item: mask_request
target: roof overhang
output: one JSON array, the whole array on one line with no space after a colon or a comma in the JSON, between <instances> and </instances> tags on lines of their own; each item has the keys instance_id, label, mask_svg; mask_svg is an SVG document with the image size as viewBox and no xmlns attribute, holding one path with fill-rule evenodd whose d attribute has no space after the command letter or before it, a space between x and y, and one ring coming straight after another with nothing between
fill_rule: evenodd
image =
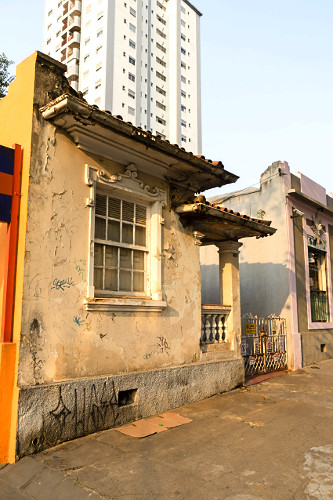
<instances>
[{"instance_id":1,"label":"roof overhang","mask_svg":"<svg viewBox=\"0 0 333 500\"><path fill-rule=\"evenodd\" d=\"M276 232L275 228L270 227L270 221L259 221L251 219L247 216L237 214L215 207L207 205L203 203L196 203L194 204L183 204L177 207L176 211L179 215L184 226L190 226L195 230L203 234L202 245L208 245L216 242L229 241L231 240L236 241L243 238L252 237L260 238L272 235Z\"/></svg>"},{"instance_id":2,"label":"roof overhang","mask_svg":"<svg viewBox=\"0 0 333 500\"><path fill-rule=\"evenodd\" d=\"M64 94L40 109L43 118L64 131L74 141L78 148L95 155L112 160L125 166L134 163L141 170L156 177L166 179L177 186L189 189L194 192L201 192L214 187L218 187L235 182L239 177L225 170L221 162L213 162L202 157L198 157L178 146L151 134L128 122L124 122L121 117L112 116L109 112L99 110L97 106L91 106L84 100L69 94Z\"/></svg>"},{"instance_id":3,"label":"roof overhang","mask_svg":"<svg viewBox=\"0 0 333 500\"><path fill-rule=\"evenodd\" d=\"M332 209L316 200L306 195L301 192L294 189L292 189L287 191L287 195L292 199L297 200L310 206L328 215L333 216L333 209Z\"/></svg>"}]
</instances>

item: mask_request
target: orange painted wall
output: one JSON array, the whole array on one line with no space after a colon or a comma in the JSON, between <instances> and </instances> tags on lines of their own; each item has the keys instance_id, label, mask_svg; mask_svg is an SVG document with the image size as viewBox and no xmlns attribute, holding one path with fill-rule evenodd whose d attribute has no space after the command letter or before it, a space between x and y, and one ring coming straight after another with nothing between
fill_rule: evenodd
<instances>
[{"instance_id":1,"label":"orange painted wall","mask_svg":"<svg viewBox=\"0 0 333 500\"><path fill-rule=\"evenodd\" d=\"M6 147L12 147L15 142L23 147L21 199L16 282L13 333L13 344L0 344L0 463L15 462L17 413L18 407L18 394L17 381L19 346L21 330L23 287L25 242L27 219L27 209L31 147L34 90L35 80L35 66L37 53L35 53L16 67L16 79L10 84L7 96L0 100L0 144ZM4 250L3 246L6 230L1 223L0 228L0 258ZM2 285L4 269L3 263L0 267L0 292L2 292ZM2 293L1 294L0 305L2 305Z\"/></svg>"}]
</instances>

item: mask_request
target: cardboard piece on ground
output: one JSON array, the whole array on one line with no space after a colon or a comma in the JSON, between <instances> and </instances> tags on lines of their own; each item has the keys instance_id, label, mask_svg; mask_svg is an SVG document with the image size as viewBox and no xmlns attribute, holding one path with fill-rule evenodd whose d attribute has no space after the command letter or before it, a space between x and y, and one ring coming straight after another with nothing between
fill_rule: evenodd
<instances>
[{"instance_id":1,"label":"cardboard piece on ground","mask_svg":"<svg viewBox=\"0 0 333 500\"><path fill-rule=\"evenodd\" d=\"M168 412L158 416L140 420L132 424L128 425L115 429L119 432L132 437L141 438L145 437L161 432L165 431L171 428L176 427L193 421L174 413Z\"/></svg>"}]
</instances>

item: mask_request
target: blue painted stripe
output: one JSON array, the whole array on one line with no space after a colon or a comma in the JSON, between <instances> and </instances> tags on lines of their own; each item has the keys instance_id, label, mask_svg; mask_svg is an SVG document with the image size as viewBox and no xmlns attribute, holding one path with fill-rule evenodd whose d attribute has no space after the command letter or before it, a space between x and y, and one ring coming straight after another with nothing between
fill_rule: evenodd
<instances>
[{"instance_id":1,"label":"blue painted stripe","mask_svg":"<svg viewBox=\"0 0 333 500\"><path fill-rule=\"evenodd\" d=\"M14 159L15 151L14 149L5 147L0 145L0 172L8 174L13 175L14 169Z\"/></svg>"},{"instance_id":2,"label":"blue painted stripe","mask_svg":"<svg viewBox=\"0 0 333 500\"><path fill-rule=\"evenodd\" d=\"M0 222L3 222L10 223L11 219L11 215L12 197L8 195L2 194L0 194Z\"/></svg>"}]
</instances>

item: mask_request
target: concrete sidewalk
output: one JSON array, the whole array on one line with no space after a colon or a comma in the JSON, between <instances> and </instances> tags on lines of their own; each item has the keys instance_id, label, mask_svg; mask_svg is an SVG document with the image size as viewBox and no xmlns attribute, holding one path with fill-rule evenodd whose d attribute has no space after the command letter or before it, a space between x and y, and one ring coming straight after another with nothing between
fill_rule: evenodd
<instances>
[{"instance_id":1,"label":"concrete sidewalk","mask_svg":"<svg viewBox=\"0 0 333 500\"><path fill-rule=\"evenodd\" d=\"M24 458L15 465L8 465L0 471L0 498L4 500L38 499L80 500L91 499L225 499L240 500L263 499L333 499L333 359L302 370L293 374L283 375L246 388L237 390L177 409L176 413L192 419L192 423L142 439L135 439L110 430L70 442L34 456Z\"/></svg>"}]
</instances>

